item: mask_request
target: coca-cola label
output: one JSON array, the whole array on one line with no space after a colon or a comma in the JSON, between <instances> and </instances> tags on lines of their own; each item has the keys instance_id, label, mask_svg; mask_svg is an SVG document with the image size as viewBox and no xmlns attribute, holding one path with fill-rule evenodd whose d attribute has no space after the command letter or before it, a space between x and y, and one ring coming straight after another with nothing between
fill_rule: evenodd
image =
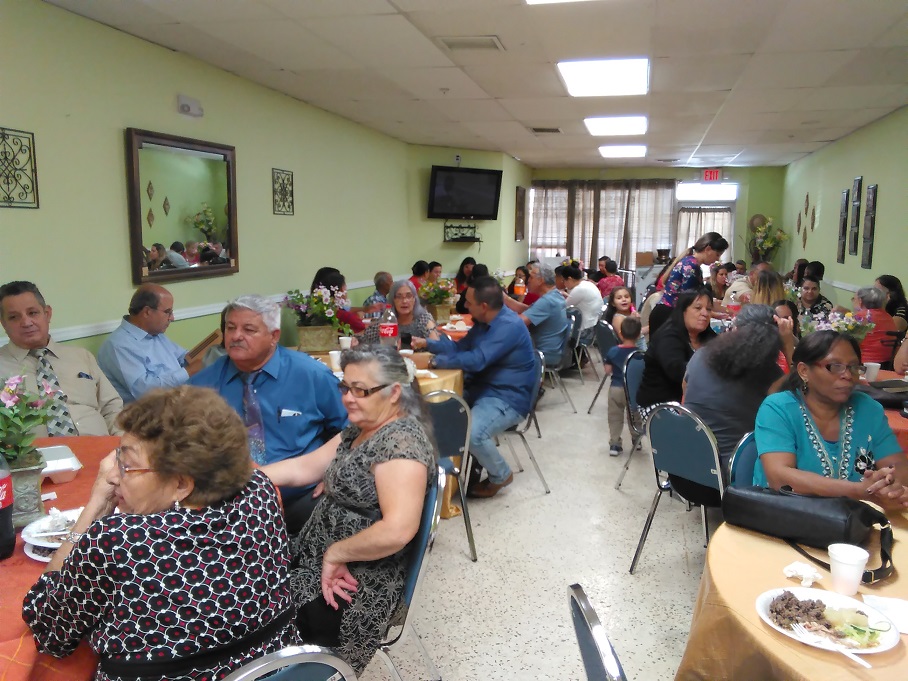
<instances>
[{"instance_id":1,"label":"coca-cola label","mask_svg":"<svg viewBox=\"0 0 908 681\"><path fill-rule=\"evenodd\" d=\"M399 335L398 330L398 324L382 323L379 326L379 333L380 337L395 337Z\"/></svg>"},{"instance_id":2,"label":"coca-cola label","mask_svg":"<svg viewBox=\"0 0 908 681\"><path fill-rule=\"evenodd\" d=\"M0 479L0 509L5 508L13 503L13 490L11 477L8 475Z\"/></svg>"}]
</instances>

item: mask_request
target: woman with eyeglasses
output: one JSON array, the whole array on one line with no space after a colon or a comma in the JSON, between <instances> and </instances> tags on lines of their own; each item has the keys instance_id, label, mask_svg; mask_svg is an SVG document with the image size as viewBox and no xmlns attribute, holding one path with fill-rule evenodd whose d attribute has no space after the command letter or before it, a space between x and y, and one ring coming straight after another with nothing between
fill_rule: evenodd
<instances>
[{"instance_id":1,"label":"woman with eyeglasses","mask_svg":"<svg viewBox=\"0 0 908 681\"><path fill-rule=\"evenodd\" d=\"M408 546L418 531L425 496L436 466L434 448L420 394L412 387L406 363L394 348L378 345L362 345L342 353L343 380L338 384L350 423L341 433L315 452L263 467L275 485L310 485L323 479L323 498L298 536L292 539L294 565L291 574L292 595L298 609L297 623L303 642L332 647L360 674L372 659L405 586Z\"/></svg>"},{"instance_id":2,"label":"woman with eyeglasses","mask_svg":"<svg viewBox=\"0 0 908 681\"><path fill-rule=\"evenodd\" d=\"M24 601L23 618L32 630L38 650L59 657L70 655L84 639L101 658L95 681L141 677L142 681L216 679L248 661L300 642L294 625L289 574L290 548L275 485L262 472L253 472L243 421L213 389L184 386L151 391L126 407L117 418L123 433L120 447L102 461L92 492L79 518Z\"/></svg>"},{"instance_id":3,"label":"woman with eyeglasses","mask_svg":"<svg viewBox=\"0 0 908 681\"><path fill-rule=\"evenodd\" d=\"M823 496L841 496L872 501L887 509L902 510L908 507L908 462L889 425L881 405L855 388L865 368L861 363L860 347L852 337L832 331L818 331L804 337L793 353L792 368L784 391L768 396L758 410L754 432L759 457L754 470L754 485L779 489L787 485L800 494Z\"/></svg>"},{"instance_id":4,"label":"woman with eyeglasses","mask_svg":"<svg viewBox=\"0 0 908 681\"><path fill-rule=\"evenodd\" d=\"M388 295L388 299L397 317L400 336L402 340L405 334L412 336L438 338L435 321L419 300L416 289L410 280L401 280L393 283ZM371 324L364 333L362 342L368 344L378 344L380 340L379 335L379 324Z\"/></svg>"}]
</instances>

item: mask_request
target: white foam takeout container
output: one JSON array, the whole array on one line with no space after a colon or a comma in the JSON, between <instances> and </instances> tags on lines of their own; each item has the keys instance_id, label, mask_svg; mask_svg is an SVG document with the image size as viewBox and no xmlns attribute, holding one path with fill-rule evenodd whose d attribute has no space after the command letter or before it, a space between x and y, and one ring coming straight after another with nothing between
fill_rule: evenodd
<instances>
[{"instance_id":1,"label":"white foam takeout container","mask_svg":"<svg viewBox=\"0 0 908 681\"><path fill-rule=\"evenodd\" d=\"M47 463L41 474L45 477L50 477L55 484L70 482L75 478L77 473L83 466L69 447L64 444L39 448Z\"/></svg>"}]
</instances>

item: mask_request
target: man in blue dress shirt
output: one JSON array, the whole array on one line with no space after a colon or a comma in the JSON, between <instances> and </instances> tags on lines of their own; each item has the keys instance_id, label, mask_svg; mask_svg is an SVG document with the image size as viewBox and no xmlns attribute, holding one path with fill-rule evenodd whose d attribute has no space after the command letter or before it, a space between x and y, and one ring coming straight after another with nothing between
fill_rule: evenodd
<instances>
[{"instance_id":1,"label":"man in blue dress shirt","mask_svg":"<svg viewBox=\"0 0 908 681\"><path fill-rule=\"evenodd\" d=\"M535 262L529 268L528 290L539 297L530 306L506 296L504 300L506 305L520 316L530 330L531 337L537 350L543 352L546 366L553 367L558 365L561 361L564 348L564 334L567 323L565 299L555 287L555 271L550 265Z\"/></svg>"},{"instance_id":2,"label":"man in blue dress shirt","mask_svg":"<svg viewBox=\"0 0 908 681\"><path fill-rule=\"evenodd\" d=\"M514 480L511 469L496 447L494 437L520 422L530 411L538 380L537 359L527 327L517 314L503 305L503 293L497 281L491 277L481 277L471 282L465 293L467 307L475 324L465 337L455 343L445 336L437 341L413 338L414 348L426 347L436 355L430 362L430 367L463 369L465 376L464 397L471 406L472 422L469 450L488 474L488 478L472 487L470 495L476 497L491 497Z\"/></svg>"},{"instance_id":3,"label":"man in blue dress shirt","mask_svg":"<svg viewBox=\"0 0 908 681\"><path fill-rule=\"evenodd\" d=\"M303 353L280 346L280 310L277 304L262 296L248 295L237 298L226 306L224 341L227 354L191 378L190 384L215 389L244 420L249 430L251 456L257 464L266 464L310 453L338 434L347 423L347 414L340 397L337 380L327 366ZM308 488L281 488L289 531L298 531L316 503L313 486Z\"/></svg>"},{"instance_id":4,"label":"man in blue dress shirt","mask_svg":"<svg viewBox=\"0 0 908 681\"><path fill-rule=\"evenodd\" d=\"M98 363L123 400L124 404L132 402L151 389L173 387L187 383L189 376L184 366L187 351L166 337L165 332L174 318L173 313L174 299L168 290L158 285L144 284L137 289L130 302L127 316L123 317L120 325L102 345L98 353Z\"/></svg>"}]
</instances>

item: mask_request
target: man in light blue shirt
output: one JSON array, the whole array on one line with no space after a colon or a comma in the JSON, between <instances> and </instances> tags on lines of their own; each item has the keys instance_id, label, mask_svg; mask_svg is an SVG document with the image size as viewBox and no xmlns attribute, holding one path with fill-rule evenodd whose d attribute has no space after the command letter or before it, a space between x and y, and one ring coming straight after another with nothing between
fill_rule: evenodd
<instances>
[{"instance_id":1,"label":"man in light blue shirt","mask_svg":"<svg viewBox=\"0 0 908 681\"><path fill-rule=\"evenodd\" d=\"M128 310L120 325L101 346L98 355L98 363L123 400L124 404L132 402L151 389L179 386L187 382L190 377L184 367L186 351L164 335L173 317L173 297L164 287L146 283L138 288L131 299Z\"/></svg>"},{"instance_id":2,"label":"man in light blue shirt","mask_svg":"<svg viewBox=\"0 0 908 681\"><path fill-rule=\"evenodd\" d=\"M555 286L555 273L553 268L545 264L535 263L529 267L528 287L530 292L540 296L533 304L527 305L506 296L505 302L509 308L518 313L520 317L530 329L530 334L537 350L543 352L547 366L557 366L562 358L564 342L564 334L567 324L565 299Z\"/></svg>"}]
</instances>

